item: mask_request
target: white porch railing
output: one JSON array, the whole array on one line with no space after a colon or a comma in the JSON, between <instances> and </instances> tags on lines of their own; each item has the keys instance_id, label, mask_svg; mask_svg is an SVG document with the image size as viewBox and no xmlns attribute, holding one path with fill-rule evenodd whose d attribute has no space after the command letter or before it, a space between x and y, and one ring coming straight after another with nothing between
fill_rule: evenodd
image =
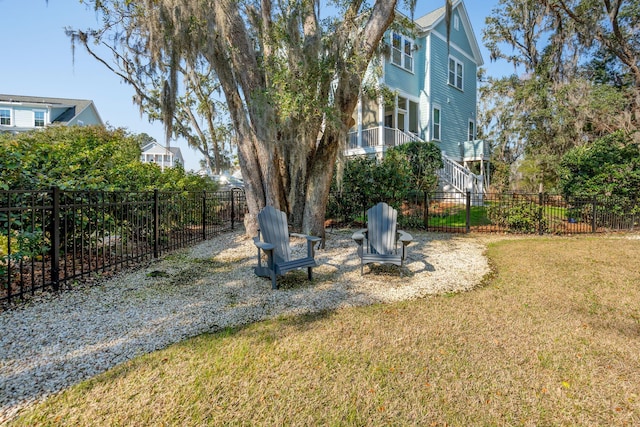
<instances>
[{"instance_id":1,"label":"white porch railing","mask_svg":"<svg viewBox=\"0 0 640 427\"><path fill-rule=\"evenodd\" d=\"M361 146L358 146L358 132L356 131L348 133L348 149L376 147L381 146L394 147L409 142L415 141L424 142L421 138L413 134L407 133L399 129L384 127L383 141L380 140L380 127L376 127L362 130Z\"/></svg>"},{"instance_id":2,"label":"white porch railing","mask_svg":"<svg viewBox=\"0 0 640 427\"><path fill-rule=\"evenodd\" d=\"M392 147L396 146L401 145L408 142L425 142L421 138L411 133L407 133L399 129L386 127L384 128L385 134L385 142L388 147Z\"/></svg>"}]
</instances>

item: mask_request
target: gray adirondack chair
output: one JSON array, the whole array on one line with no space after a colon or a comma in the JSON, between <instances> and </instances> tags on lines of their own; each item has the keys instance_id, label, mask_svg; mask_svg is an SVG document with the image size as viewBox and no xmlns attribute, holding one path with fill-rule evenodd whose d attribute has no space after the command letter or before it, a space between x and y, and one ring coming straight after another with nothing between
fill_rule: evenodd
<instances>
[{"instance_id":1,"label":"gray adirondack chair","mask_svg":"<svg viewBox=\"0 0 640 427\"><path fill-rule=\"evenodd\" d=\"M286 215L284 212L277 210L271 206L266 206L258 215L259 228L258 236L253 239L258 251L258 266L254 268L255 274L261 277L271 277L272 289L277 289L276 277L296 269L307 268L308 272L308 279L312 281L312 268L318 265L314 260L315 246L322 238L289 232ZM290 236L306 238L307 242L307 254L306 258L291 259ZM262 250L267 256L267 264L263 266L262 259Z\"/></svg>"},{"instance_id":2,"label":"gray adirondack chair","mask_svg":"<svg viewBox=\"0 0 640 427\"><path fill-rule=\"evenodd\" d=\"M392 264L403 267L407 252L406 247L413 239L411 235L403 231L397 229L397 211L385 203L381 202L371 208L367 212L367 228L355 232L352 237L358 245L358 254L361 260L361 276L363 272L364 265L373 263ZM398 242L401 242L401 248L398 248Z\"/></svg>"}]
</instances>

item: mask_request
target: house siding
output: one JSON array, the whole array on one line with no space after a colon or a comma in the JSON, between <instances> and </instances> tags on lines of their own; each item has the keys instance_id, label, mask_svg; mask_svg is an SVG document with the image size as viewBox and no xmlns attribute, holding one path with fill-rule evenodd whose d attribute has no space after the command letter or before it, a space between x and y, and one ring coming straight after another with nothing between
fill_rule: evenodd
<instances>
[{"instance_id":1,"label":"house siding","mask_svg":"<svg viewBox=\"0 0 640 427\"><path fill-rule=\"evenodd\" d=\"M433 34L431 38L431 105L439 104L441 108L441 140L440 147L443 152L454 159L461 160L459 144L466 140L469 120L476 120L476 65L470 58L472 53L461 51L452 45L448 48L446 40L442 39L438 34ZM463 91L448 84L448 62L450 56L463 64Z\"/></svg>"},{"instance_id":2,"label":"house siding","mask_svg":"<svg viewBox=\"0 0 640 427\"><path fill-rule=\"evenodd\" d=\"M408 93L417 93L419 87L418 76L414 73L409 72L402 68L388 62L386 63L385 78L385 82L390 88L399 90Z\"/></svg>"},{"instance_id":3,"label":"house siding","mask_svg":"<svg viewBox=\"0 0 640 427\"><path fill-rule=\"evenodd\" d=\"M44 112L44 127L48 126L52 124L71 125L79 124L78 121L82 121L83 124L90 125L104 125L92 101L84 100L61 98L55 98L0 94L0 107L11 110L11 125L0 125L2 131L19 132L40 128L35 126L35 112Z\"/></svg>"},{"instance_id":4,"label":"house siding","mask_svg":"<svg viewBox=\"0 0 640 427\"><path fill-rule=\"evenodd\" d=\"M430 129L431 105L431 62L427 59L431 57L431 35L427 35L421 38L422 49L424 57L421 68L422 78L422 87L419 93L419 97L420 121L419 126L420 130L419 135L423 140L428 141L432 139Z\"/></svg>"},{"instance_id":5,"label":"house siding","mask_svg":"<svg viewBox=\"0 0 640 427\"><path fill-rule=\"evenodd\" d=\"M398 90L406 93L417 94L421 86L420 73L415 71L424 63L424 48L420 46L418 39L413 41L418 45L419 49L412 54L413 60L413 73L401 67L391 63L391 58L387 57L385 60L384 83L393 90ZM387 32L384 38L389 44L390 42L391 32Z\"/></svg>"},{"instance_id":6,"label":"house siding","mask_svg":"<svg viewBox=\"0 0 640 427\"><path fill-rule=\"evenodd\" d=\"M378 104L376 100L373 100L363 95L362 100L362 126L364 130L369 128L378 126L379 123L378 118Z\"/></svg>"},{"instance_id":7,"label":"house siding","mask_svg":"<svg viewBox=\"0 0 640 427\"><path fill-rule=\"evenodd\" d=\"M450 30L450 41L451 45L470 56L472 56L472 48L468 36L465 31L459 11L457 9L453 11ZM434 31L446 39L446 24L444 20L435 27ZM455 30L453 23L456 18L459 20L459 29Z\"/></svg>"},{"instance_id":8,"label":"house siding","mask_svg":"<svg viewBox=\"0 0 640 427\"><path fill-rule=\"evenodd\" d=\"M69 125L77 125L81 123L86 126L93 125L100 125L101 123L92 108L88 108L78 114L71 122L70 120Z\"/></svg>"}]
</instances>

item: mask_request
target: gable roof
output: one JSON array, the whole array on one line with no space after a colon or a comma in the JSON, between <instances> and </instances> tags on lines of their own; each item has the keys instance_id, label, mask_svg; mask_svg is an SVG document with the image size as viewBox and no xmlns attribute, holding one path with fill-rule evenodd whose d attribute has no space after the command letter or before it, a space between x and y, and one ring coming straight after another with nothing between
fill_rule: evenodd
<instances>
[{"instance_id":1,"label":"gable roof","mask_svg":"<svg viewBox=\"0 0 640 427\"><path fill-rule=\"evenodd\" d=\"M0 94L0 103L20 104L26 106L46 108L66 108L63 113L52 119L52 123L67 124L73 121L77 117L81 115L86 109L91 109L101 124L104 124L93 103L91 100L60 98L14 95L4 94Z\"/></svg>"},{"instance_id":2,"label":"gable roof","mask_svg":"<svg viewBox=\"0 0 640 427\"><path fill-rule=\"evenodd\" d=\"M439 8L420 17L415 20L415 23L424 29L432 27L437 22L444 18L446 10L445 5Z\"/></svg>"},{"instance_id":3,"label":"gable roof","mask_svg":"<svg viewBox=\"0 0 640 427\"><path fill-rule=\"evenodd\" d=\"M457 9L461 19L462 24L469 40L475 62L479 66L483 65L484 61L483 60L482 55L465 6L463 0L454 0L452 3L452 11ZM416 19L415 22L421 29L425 33L432 30L444 20L446 16L446 7L443 6Z\"/></svg>"}]
</instances>

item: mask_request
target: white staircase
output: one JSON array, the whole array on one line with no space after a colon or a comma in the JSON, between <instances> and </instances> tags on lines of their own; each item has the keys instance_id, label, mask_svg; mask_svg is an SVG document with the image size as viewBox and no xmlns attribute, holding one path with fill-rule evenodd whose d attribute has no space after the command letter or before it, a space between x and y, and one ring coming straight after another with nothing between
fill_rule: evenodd
<instances>
[{"instance_id":1,"label":"white staircase","mask_svg":"<svg viewBox=\"0 0 640 427\"><path fill-rule=\"evenodd\" d=\"M483 205L484 188L483 177L473 173L466 167L459 164L443 153L442 155L443 163L443 168L437 171L439 179L439 187L443 192L455 195L463 203L466 199L466 193L470 191L472 205Z\"/></svg>"}]
</instances>

